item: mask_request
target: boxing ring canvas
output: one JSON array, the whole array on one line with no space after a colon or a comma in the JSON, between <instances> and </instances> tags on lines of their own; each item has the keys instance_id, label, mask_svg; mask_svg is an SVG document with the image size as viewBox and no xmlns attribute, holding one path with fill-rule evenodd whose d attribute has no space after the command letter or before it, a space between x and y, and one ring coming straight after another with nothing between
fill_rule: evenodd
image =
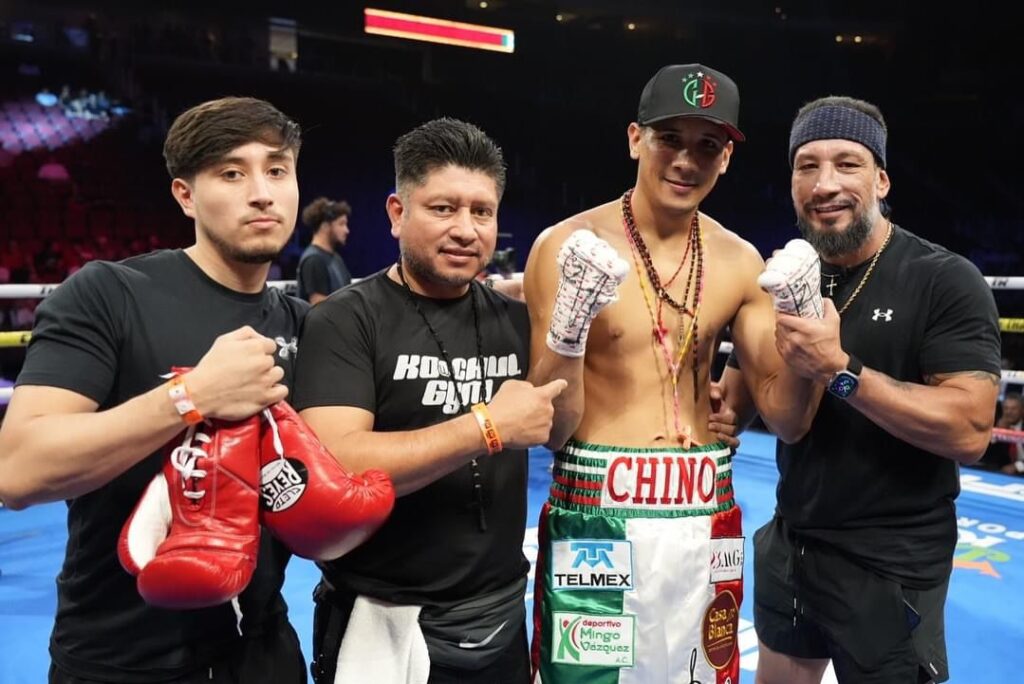
<instances>
[{"instance_id":1,"label":"boxing ring canvas","mask_svg":"<svg viewBox=\"0 0 1024 684\"><path fill-rule=\"evenodd\" d=\"M960 536L946 611L946 633L953 684L1020 681L1024 653L1024 479L964 468L961 474L963 491L957 502ZM0 684L35 684L45 682L49 662L47 647L55 603L54 579L62 560L66 539L64 503L53 503L18 512L0 511ZM752 623L752 532L772 516L776 478L773 436L748 431L734 461L733 474L737 498L744 511L746 595L741 610L739 641L742 682L753 682L757 656L757 642ZM312 563L297 558L290 563L285 589L290 614L308 658L312 621L312 591L319 574ZM528 530L523 550L532 563L536 556L536 519L547 492L551 454L542 448L531 450ZM532 573L526 600L529 615L532 611ZM830 670L824 682L835 682Z\"/></svg>"}]
</instances>

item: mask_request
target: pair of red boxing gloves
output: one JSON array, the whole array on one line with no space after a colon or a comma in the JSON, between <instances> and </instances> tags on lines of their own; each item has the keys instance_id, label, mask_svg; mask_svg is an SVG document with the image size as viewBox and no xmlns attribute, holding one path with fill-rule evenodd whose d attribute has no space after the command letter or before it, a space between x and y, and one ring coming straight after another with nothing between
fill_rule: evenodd
<instances>
[{"instance_id":1,"label":"pair of red boxing gloves","mask_svg":"<svg viewBox=\"0 0 1024 684\"><path fill-rule=\"evenodd\" d=\"M256 567L261 523L298 556L320 561L338 558L368 539L384 522L394 506L395 492L389 476L380 470L370 470L357 477L341 466L288 404L281 402L248 419L236 422L207 421L188 427L180 443L172 443L162 471L153 479L122 529L117 551L123 568L136 577L139 593L150 605L175 609L192 609L222 604L235 598L246 588Z\"/></svg>"}]
</instances>

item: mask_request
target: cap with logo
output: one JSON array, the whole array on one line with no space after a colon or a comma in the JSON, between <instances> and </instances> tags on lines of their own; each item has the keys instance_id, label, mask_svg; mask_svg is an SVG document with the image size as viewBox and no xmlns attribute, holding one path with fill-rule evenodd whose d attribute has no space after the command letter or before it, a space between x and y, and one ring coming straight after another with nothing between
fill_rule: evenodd
<instances>
[{"instance_id":1,"label":"cap with logo","mask_svg":"<svg viewBox=\"0 0 1024 684\"><path fill-rule=\"evenodd\" d=\"M738 88L733 80L721 72L699 64L669 65L662 68L648 81L641 94L637 122L643 126L676 117L697 117L706 119L722 126L733 140L744 141L745 137L738 128L739 96Z\"/></svg>"}]
</instances>

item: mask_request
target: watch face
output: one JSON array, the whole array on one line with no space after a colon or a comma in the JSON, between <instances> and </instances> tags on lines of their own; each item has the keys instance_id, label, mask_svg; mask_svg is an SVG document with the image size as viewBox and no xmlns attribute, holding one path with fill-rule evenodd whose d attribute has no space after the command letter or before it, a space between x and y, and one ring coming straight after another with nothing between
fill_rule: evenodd
<instances>
[{"instance_id":1,"label":"watch face","mask_svg":"<svg viewBox=\"0 0 1024 684\"><path fill-rule=\"evenodd\" d=\"M844 371L840 371L833 380L828 389L834 395L844 399L850 397L858 387L859 379L851 373Z\"/></svg>"}]
</instances>

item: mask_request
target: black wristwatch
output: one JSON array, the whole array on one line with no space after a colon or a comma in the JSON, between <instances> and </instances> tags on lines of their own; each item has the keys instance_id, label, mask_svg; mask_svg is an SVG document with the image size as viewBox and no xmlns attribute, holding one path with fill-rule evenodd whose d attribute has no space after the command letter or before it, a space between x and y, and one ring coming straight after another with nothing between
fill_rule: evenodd
<instances>
[{"instance_id":1,"label":"black wristwatch","mask_svg":"<svg viewBox=\"0 0 1024 684\"><path fill-rule=\"evenodd\" d=\"M833 374L828 383L828 391L835 396L845 400L854 395L858 388L860 379L860 375L863 369L863 364L856 356L849 354L849 360L846 368Z\"/></svg>"}]
</instances>

